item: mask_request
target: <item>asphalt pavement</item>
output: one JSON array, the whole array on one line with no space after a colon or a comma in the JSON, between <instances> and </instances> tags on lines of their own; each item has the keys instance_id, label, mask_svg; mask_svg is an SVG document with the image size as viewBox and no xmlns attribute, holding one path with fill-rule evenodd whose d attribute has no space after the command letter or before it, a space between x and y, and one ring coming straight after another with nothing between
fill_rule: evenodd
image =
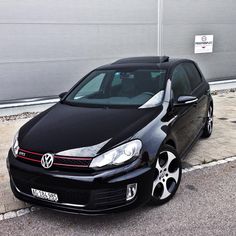
<instances>
[{"instance_id":1,"label":"asphalt pavement","mask_svg":"<svg viewBox=\"0 0 236 236\"><path fill-rule=\"evenodd\" d=\"M116 214L99 216L86 216L65 214L46 209L30 213L26 215L6 220L0 221L0 235L81 235L152 235L186 235L209 236L213 235L232 236L236 236L236 161L228 163L184 173L180 187L175 197L168 203L159 207L144 206L140 208L130 211Z\"/></svg>"}]
</instances>

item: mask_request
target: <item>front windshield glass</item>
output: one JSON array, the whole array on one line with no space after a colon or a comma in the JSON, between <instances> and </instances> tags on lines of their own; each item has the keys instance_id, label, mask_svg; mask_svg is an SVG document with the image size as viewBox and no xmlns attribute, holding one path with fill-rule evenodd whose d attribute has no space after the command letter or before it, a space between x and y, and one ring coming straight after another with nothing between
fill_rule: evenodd
<instances>
[{"instance_id":1,"label":"front windshield glass","mask_svg":"<svg viewBox=\"0 0 236 236\"><path fill-rule=\"evenodd\" d=\"M80 83L72 91L67 97L64 102L72 105L83 106L107 106L105 107L114 106L133 106L143 108L156 106L160 104L163 98L165 86L165 76L166 72L165 70L145 69L139 69L135 70L95 70L90 74Z\"/></svg>"}]
</instances>

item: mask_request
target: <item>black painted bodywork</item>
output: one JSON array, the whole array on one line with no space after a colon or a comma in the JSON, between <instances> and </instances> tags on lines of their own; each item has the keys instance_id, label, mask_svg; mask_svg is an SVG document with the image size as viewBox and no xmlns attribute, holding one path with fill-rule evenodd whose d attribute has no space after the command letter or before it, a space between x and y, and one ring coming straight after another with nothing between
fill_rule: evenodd
<instances>
[{"instance_id":1,"label":"black painted bodywork","mask_svg":"<svg viewBox=\"0 0 236 236\"><path fill-rule=\"evenodd\" d=\"M57 104L37 116L24 125L19 132L19 142L20 148L38 153L52 153L57 154L67 150L75 150L82 147L86 147L83 153L90 157L94 157L116 146L133 139L138 139L142 141L142 152L137 159L122 166L94 171L89 168L68 169L53 169L47 170L39 166L24 162L15 158L10 149L7 161L12 189L16 197L28 202L60 210L79 213L104 213L133 207L147 202L150 198L154 173L154 166L160 149L165 143L174 147L182 158L184 157L191 146L200 136L206 120L208 107L212 100L209 90L209 86L202 75L203 81L190 95L198 97L198 103L181 106L175 106L172 96L171 85L172 72L177 65L191 60L167 60L162 63L149 63L147 58L143 58L140 63L128 62L121 62L101 67L97 69L140 68L163 68L167 70L165 95L162 104L157 107L144 109L121 107L110 108L102 107L76 107L62 103L66 96ZM47 201L34 198L30 192L30 187L52 192L61 193L63 200L57 204ZM127 184L138 183L138 191L136 197L130 202L125 202L124 197ZM104 201L99 200L101 196ZM110 199L109 202L103 199Z\"/></svg>"}]
</instances>

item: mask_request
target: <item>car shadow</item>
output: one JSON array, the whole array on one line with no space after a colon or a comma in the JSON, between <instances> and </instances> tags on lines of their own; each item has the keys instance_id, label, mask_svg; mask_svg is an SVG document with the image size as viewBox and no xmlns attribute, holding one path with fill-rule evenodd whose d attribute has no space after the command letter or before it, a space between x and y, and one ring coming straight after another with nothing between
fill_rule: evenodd
<instances>
[{"instance_id":1,"label":"car shadow","mask_svg":"<svg viewBox=\"0 0 236 236\"><path fill-rule=\"evenodd\" d=\"M154 207L147 204L147 205L142 206L135 209L133 209L126 211L114 213L99 215L86 215L76 214L64 213L62 212L49 209L41 208L41 210L37 212L37 217L42 218L48 222L50 222L55 225L59 222L65 223L69 222L70 226L78 226L78 223L82 228L91 227L92 224L94 229L95 226L99 228L104 226L109 227L117 227L117 223L120 226L124 226L130 222L132 221L137 222L137 221L145 216L149 215L148 213L154 210L157 214L156 209L160 207Z\"/></svg>"}]
</instances>

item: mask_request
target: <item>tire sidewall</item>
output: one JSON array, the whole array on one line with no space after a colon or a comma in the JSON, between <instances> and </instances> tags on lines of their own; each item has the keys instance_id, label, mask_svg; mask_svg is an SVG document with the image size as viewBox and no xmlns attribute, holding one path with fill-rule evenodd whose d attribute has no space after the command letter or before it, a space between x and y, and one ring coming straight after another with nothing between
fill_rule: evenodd
<instances>
[{"instance_id":1,"label":"tire sidewall","mask_svg":"<svg viewBox=\"0 0 236 236\"><path fill-rule=\"evenodd\" d=\"M171 194L170 196L165 199L158 199L151 195L151 198L150 203L156 205L161 205L169 201L175 194L178 189L179 186L181 181L182 173L182 167L181 160L176 150L172 147L168 145L163 145L160 149L156 159L155 164L153 168L157 167L156 166L156 162L158 161L159 155L161 152L166 151L172 152L176 157L178 162L178 165L180 170L178 182L177 182L174 190ZM155 179L151 180L154 181L154 180Z\"/></svg>"},{"instance_id":2,"label":"tire sidewall","mask_svg":"<svg viewBox=\"0 0 236 236\"><path fill-rule=\"evenodd\" d=\"M214 124L213 115L214 109L213 111L213 106L210 104L207 111L207 117L206 122L203 129L202 137L206 138L210 137L213 131ZM208 127L208 113L211 106L212 110L212 125L211 132L209 132Z\"/></svg>"}]
</instances>

